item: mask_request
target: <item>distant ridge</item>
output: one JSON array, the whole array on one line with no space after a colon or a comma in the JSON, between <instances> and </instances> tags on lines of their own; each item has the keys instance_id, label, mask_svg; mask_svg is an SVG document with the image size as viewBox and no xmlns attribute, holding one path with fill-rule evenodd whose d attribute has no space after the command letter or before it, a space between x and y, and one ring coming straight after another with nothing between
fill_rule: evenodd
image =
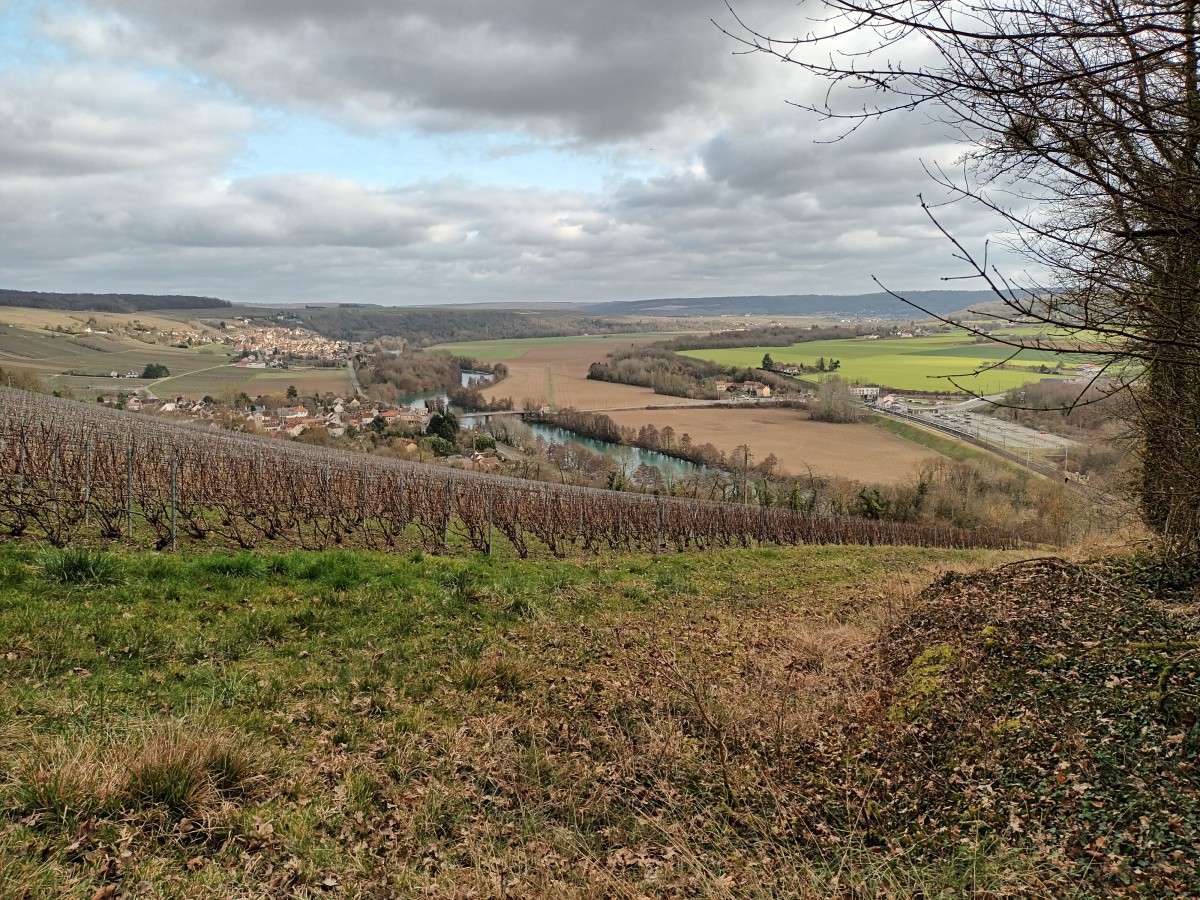
<instances>
[{"instance_id":1,"label":"distant ridge","mask_svg":"<svg viewBox=\"0 0 1200 900\"><path fill-rule=\"evenodd\" d=\"M88 311L118 313L129 313L154 310L230 308L232 304L228 301L207 297L180 295L58 293L0 289L0 306L37 308L70 311Z\"/></svg>"},{"instance_id":2,"label":"distant ridge","mask_svg":"<svg viewBox=\"0 0 1200 900\"><path fill-rule=\"evenodd\" d=\"M920 311L884 292L858 295L832 295L826 294L653 299L649 300L604 302L580 307L585 311L597 314L620 315L636 314L659 316L732 315L877 316L909 318L923 318ZM902 296L930 312L944 315L974 305L996 300L996 295L989 291L947 290L900 292Z\"/></svg>"}]
</instances>

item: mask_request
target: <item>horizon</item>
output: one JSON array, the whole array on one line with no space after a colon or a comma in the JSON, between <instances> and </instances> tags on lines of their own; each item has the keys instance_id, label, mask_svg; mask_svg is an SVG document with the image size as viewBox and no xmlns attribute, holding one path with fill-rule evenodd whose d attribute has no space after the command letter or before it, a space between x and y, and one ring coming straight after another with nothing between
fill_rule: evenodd
<instances>
[{"instance_id":1,"label":"horizon","mask_svg":"<svg viewBox=\"0 0 1200 900\"><path fill-rule=\"evenodd\" d=\"M0 9L0 85L8 105L0 151L0 280L18 289L68 292L214 295L238 303L366 302L392 306L509 302L599 303L616 296L643 298L871 293L878 280L925 290L962 273L950 246L923 214L916 195L941 200L924 167L950 164L962 149L937 124L899 115L830 144L837 131L787 105L819 90L792 70L742 56L713 22L730 24L722 0L610 6L593 0L565 7L521 0L496 17L460 0L421 0L400 11L378 0L307 4L303 12L253 9L225 0L188 8L133 0L15 0ZM955 235L973 247L993 237L997 221L957 204L940 210ZM798 14L770 0L748 0L737 9L756 24L787 31ZM666 33L678 53L661 54L655 40Z\"/></svg>"}]
</instances>

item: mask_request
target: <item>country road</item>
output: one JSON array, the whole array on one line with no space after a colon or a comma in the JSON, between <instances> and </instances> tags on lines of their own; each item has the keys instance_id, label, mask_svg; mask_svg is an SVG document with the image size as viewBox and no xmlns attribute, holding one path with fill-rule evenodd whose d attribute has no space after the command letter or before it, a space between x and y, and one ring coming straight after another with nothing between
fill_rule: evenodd
<instances>
[{"instance_id":1,"label":"country road","mask_svg":"<svg viewBox=\"0 0 1200 900\"><path fill-rule=\"evenodd\" d=\"M353 363L353 359L347 359L346 363L349 376L353 388L357 395L361 397L366 397L366 393L362 388Z\"/></svg>"}]
</instances>

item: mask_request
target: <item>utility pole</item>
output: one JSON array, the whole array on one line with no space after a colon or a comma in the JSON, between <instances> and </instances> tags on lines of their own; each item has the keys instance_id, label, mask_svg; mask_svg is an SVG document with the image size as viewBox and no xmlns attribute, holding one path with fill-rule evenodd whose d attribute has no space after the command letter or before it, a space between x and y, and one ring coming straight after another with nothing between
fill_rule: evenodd
<instances>
[{"instance_id":1,"label":"utility pole","mask_svg":"<svg viewBox=\"0 0 1200 900\"><path fill-rule=\"evenodd\" d=\"M742 492L742 504L748 503L748 463L749 449L748 445L743 445L744 456L743 467Z\"/></svg>"}]
</instances>

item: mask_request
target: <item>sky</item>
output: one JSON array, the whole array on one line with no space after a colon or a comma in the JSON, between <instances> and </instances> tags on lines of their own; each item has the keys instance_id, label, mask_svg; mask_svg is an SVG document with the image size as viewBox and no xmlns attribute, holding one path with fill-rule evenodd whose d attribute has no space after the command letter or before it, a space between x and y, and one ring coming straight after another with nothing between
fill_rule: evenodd
<instances>
[{"instance_id":1,"label":"sky","mask_svg":"<svg viewBox=\"0 0 1200 900\"><path fill-rule=\"evenodd\" d=\"M31 290L200 294L240 302L367 302L389 304L590 301L725 295L874 292L878 281L898 291L975 286L941 279L965 274L917 201L944 199L925 169L952 165L962 151L923 112L892 116L836 141L841 129L793 106L824 92L795 67L744 53L713 23L736 27L722 0L188 0L0 0L0 287ZM805 30L804 11L791 0L735 0L737 15L767 33L796 34ZM979 211L953 204L940 213L956 237L976 253L998 223Z\"/></svg>"}]
</instances>

